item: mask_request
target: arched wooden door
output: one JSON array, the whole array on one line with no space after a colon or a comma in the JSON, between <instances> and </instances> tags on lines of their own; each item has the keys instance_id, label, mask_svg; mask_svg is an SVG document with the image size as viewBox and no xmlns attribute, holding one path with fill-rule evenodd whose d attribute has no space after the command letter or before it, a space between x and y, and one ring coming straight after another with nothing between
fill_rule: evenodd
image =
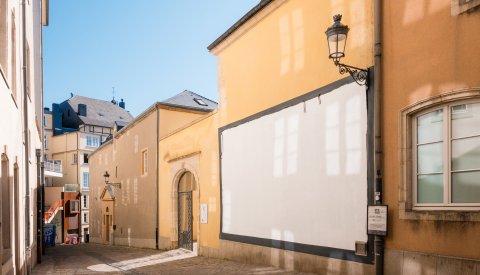
<instances>
[{"instance_id":1,"label":"arched wooden door","mask_svg":"<svg viewBox=\"0 0 480 275\"><path fill-rule=\"evenodd\" d=\"M193 250L193 203L192 192L194 188L195 184L195 180L193 174L189 172L185 172L180 178L178 185L178 240L179 248L182 248L194 251Z\"/></svg>"}]
</instances>

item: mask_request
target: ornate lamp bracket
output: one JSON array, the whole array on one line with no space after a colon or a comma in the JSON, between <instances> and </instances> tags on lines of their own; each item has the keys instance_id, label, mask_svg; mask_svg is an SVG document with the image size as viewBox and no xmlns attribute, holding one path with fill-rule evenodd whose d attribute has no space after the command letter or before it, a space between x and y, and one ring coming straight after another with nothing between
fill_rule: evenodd
<instances>
[{"instance_id":1,"label":"ornate lamp bracket","mask_svg":"<svg viewBox=\"0 0 480 275\"><path fill-rule=\"evenodd\" d=\"M342 74L349 73L355 81L358 84L362 86L364 85L368 87L368 70L363 69L348 65L336 61L334 64L339 67L339 73Z\"/></svg>"}]
</instances>

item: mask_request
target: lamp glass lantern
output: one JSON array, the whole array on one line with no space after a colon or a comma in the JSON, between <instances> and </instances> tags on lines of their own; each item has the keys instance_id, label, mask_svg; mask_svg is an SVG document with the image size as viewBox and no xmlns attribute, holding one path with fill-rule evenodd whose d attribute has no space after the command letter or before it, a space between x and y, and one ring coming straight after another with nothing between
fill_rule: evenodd
<instances>
[{"instance_id":1,"label":"lamp glass lantern","mask_svg":"<svg viewBox=\"0 0 480 275\"><path fill-rule=\"evenodd\" d=\"M108 172L109 171L105 171L105 174L103 175L105 180L105 183L108 184L109 180L109 176L110 176Z\"/></svg>"},{"instance_id":2,"label":"lamp glass lantern","mask_svg":"<svg viewBox=\"0 0 480 275\"><path fill-rule=\"evenodd\" d=\"M328 44L329 54L329 58L333 60L335 64L339 63L340 58L345 57L345 49L349 27L341 23L342 15L338 14L338 15L333 16L334 21L333 25L328 28L326 32Z\"/></svg>"}]
</instances>

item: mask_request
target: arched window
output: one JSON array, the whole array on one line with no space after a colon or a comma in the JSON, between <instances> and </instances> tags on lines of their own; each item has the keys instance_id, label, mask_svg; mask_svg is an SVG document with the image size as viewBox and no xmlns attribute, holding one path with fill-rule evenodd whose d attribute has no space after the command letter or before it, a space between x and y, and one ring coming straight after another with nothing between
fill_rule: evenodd
<instances>
[{"instance_id":1,"label":"arched window","mask_svg":"<svg viewBox=\"0 0 480 275\"><path fill-rule=\"evenodd\" d=\"M415 164L413 168L414 196L414 205L419 207L424 206L480 206L480 99L455 102L435 107L419 113L413 118L413 159Z\"/></svg>"}]
</instances>

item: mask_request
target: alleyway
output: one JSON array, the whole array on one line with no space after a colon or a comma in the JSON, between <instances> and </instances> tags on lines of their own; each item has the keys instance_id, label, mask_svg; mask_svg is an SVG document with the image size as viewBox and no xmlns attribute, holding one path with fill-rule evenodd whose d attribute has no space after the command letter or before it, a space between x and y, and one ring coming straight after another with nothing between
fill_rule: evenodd
<instances>
[{"instance_id":1,"label":"alleyway","mask_svg":"<svg viewBox=\"0 0 480 275\"><path fill-rule=\"evenodd\" d=\"M194 254L183 250L175 250L166 252L162 252L154 250L92 244L81 244L83 245L73 246L62 245L47 249L41 263L34 268L33 274L101 274L107 272L110 274L303 274L296 272L291 272L271 267L257 266L249 265L228 261L195 256Z\"/></svg>"}]
</instances>

